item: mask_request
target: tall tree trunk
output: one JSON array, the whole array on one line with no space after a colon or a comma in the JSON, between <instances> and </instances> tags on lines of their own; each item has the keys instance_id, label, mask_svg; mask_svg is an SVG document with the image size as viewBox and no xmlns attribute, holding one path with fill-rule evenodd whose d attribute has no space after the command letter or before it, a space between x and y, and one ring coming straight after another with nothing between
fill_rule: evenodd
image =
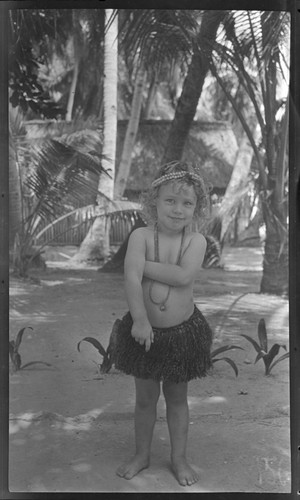
<instances>
[{"instance_id":1,"label":"tall tree trunk","mask_svg":"<svg viewBox=\"0 0 300 500\"><path fill-rule=\"evenodd\" d=\"M219 210L217 216L220 217L222 225L221 234L221 242L225 237L226 233L238 207L241 199L247 187L248 181L248 177L250 170L253 157L253 149L249 142L248 138L245 131L239 147L239 148L230 180Z\"/></svg>"},{"instance_id":2,"label":"tall tree trunk","mask_svg":"<svg viewBox=\"0 0 300 500\"><path fill-rule=\"evenodd\" d=\"M263 221L261 210L257 210L257 211L252 220L249 220L247 227L240 232L239 232L237 241L239 246L253 245L256 246L260 243L260 238L259 229Z\"/></svg>"},{"instance_id":3,"label":"tall tree trunk","mask_svg":"<svg viewBox=\"0 0 300 500\"><path fill-rule=\"evenodd\" d=\"M132 157L132 153L134 146L138 129L143 99L143 92L145 87L147 74L143 66L143 64L137 71L135 82L130 118L127 127L120 163L118 173L116 177L115 188L115 198L117 199L122 197L126 188L127 181L130 171Z\"/></svg>"},{"instance_id":4,"label":"tall tree trunk","mask_svg":"<svg viewBox=\"0 0 300 500\"><path fill-rule=\"evenodd\" d=\"M156 72L156 70L153 75L151 80L146 103L144 111L142 118L146 120L150 119L156 93L158 85L158 80Z\"/></svg>"},{"instance_id":5,"label":"tall tree trunk","mask_svg":"<svg viewBox=\"0 0 300 500\"><path fill-rule=\"evenodd\" d=\"M72 116L75 96L78 79L80 62L80 55L81 51L79 39L79 32L80 26L78 20L78 16L77 11L73 9L72 12L73 27L74 33L72 37L73 48L74 62L74 66L71 85L68 99L66 117L66 121L70 122L72 120Z\"/></svg>"},{"instance_id":6,"label":"tall tree trunk","mask_svg":"<svg viewBox=\"0 0 300 500\"><path fill-rule=\"evenodd\" d=\"M278 295L288 295L288 236L285 210L281 208L281 213L272 206L272 204L267 200L262 202L263 208L263 216L266 227L266 234L263 263L263 275L260 286L261 293L266 293Z\"/></svg>"},{"instance_id":7,"label":"tall tree trunk","mask_svg":"<svg viewBox=\"0 0 300 500\"><path fill-rule=\"evenodd\" d=\"M278 45L273 48L272 55L265 66L264 82L265 86L265 96L264 103L266 124L264 133L268 179L268 191L262 201L262 211L266 229L265 250L263 264L263 276L261 282L261 292L280 295L288 293L288 240L287 217L287 202L284 198L284 189L287 165L286 157L287 153L288 121L288 98L286 104L285 115L282 121L280 130L276 131L276 112L277 68L279 61L279 50ZM264 11L261 15L261 21L263 40L264 45L267 46L267 41L273 23L281 13L273 12L271 19Z\"/></svg>"},{"instance_id":8,"label":"tall tree trunk","mask_svg":"<svg viewBox=\"0 0 300 500\"><path fill-rule=\"evenodd\" d=\"M22 230L22 220L23 218L22 213L23 209L22 204L22 181L21 181L17 158L16 148L12 138L10 136L9 145L9 247L12 251L15 243L16 243L16 239Z\"/></svg>"},{"instance_id":9,"label":"tall tree trunk","mask_svg":"<svg viewBox=\"0 0 300 500\"><path fill-rule=\"evenodd\" d=\"M286 159L287 151L288 123L288 102L287 100L285 115L282 124L282 128L280 134L278 134L281 143L281 147L278 146L277 154L273 160L275 165L269 174L269 181L272 188L273 192L269 200L263 201L263 216L266 229L265 250L263 264L263 274L260 287L262 293L271 293L279 295L288 294L288 270L289 266L288 255L288 242L287 209L288 203L284 199L284 190L286 167L287 163Z\"/></svg>"},{"instance_id":10,"label":"tall tree trunk","mask_svg":"<svg viewBox=\"0 0 300 500\"><path fill-rule=\"evenodd\" d=\"M75 61L73 72L72 80L69 94L67 106L66 118L65 118L67 122L71 122L72 118L75 94L77 85L79 70L79 61L77 58Z\"/></svg>"},{"instance_id":11,"label":"tall tree trunk","mask_svg":"<svg viewBox=\"0 0 300 500\"><path fill-rule=\"evenodd\" d=\"M103 155L102 166L110 175L103 174L100 176L98 190L104 193L108 198L112 200L114 196L115 162L117 127L117 92L118 70L118 19L116 16L111 23L112 9L105 10L105 24L104 59L104 118L103 141ZM80 247L79 251L72 259L76 261L99 260L104 260L108 258L110 253L109 234L110 226L108 220L104 217L97 217L83 242ZM97 202L100 212L106 211L109 203L98 193Z\"/></svg>"},{"instance_id":12,"label":"tall tree trunk","mask_svg":"<svg viewBox=\"0 0 300 500\"><path fill-rule=\"evenodd\" d=\"M205 11L203 16L198 37L198 44L201 50L195 48L183 86L182 92L178 102L173 122L172 122L167 143L162 162L165 163L175 160L179 160L181 158L186 140L195 114L205 78L208 71L211 57L213 44L216 38L217 29L225 15L225 11Z\"/></svg>"}]
</instances>

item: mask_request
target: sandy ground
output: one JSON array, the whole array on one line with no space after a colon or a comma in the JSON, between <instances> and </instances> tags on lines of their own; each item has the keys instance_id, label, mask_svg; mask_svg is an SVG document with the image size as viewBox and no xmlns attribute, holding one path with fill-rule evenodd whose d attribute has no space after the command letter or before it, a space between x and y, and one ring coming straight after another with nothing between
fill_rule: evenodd
<instances>
[{"instance_id":1,"label":"sandy ground","mask_svg":"<svg viewBox=\"0 0 300 500\"><path fill-rule=\"evenodd\" d=\"M81 352L77 352L77 343L85 336L94 336L106 346L113 321L127 311L121 274L102 274L95 269L70 269L67 250L60 250L62 255L48 253L49 269L39 274L40 284L11 279L10 306L10 338L15 338L19 329L29 325L34 329L25 331L20 349L23 364L33 361L49 362L51 366L33 365L10 376L10 421L9 486L11 492L264 492L290 492L289 401L289 361L285 360L274 368L271 376L265 377L262 359L255 365L256 351L240 334L244 333L256 338L259 318L265 318L270 345L276 342L288 345L288 301L282 298L258 293L261 276L261 250L255 249L227 249L224 255L224 269L201 270L195 289L195 301L210 322L216 334L215 347L232 342L244 348L225 354L236 362L240 373L237 378L230 366L223 361L216 363L210 375L204 379L192 381L189 386L190 422L188 454L190 461L201 474L198 484L184 488L177 483L169 467L169 442L163 397L159 399L158 416L155 430L150 468L129 481L118 477L114 470L134 451L133 428L134 387L132 378L113 369L107 375L100 375L98 367L101 357L93 346L83 342ZM242 297L225 319L224 314L233 301L246 292Z\"/></svg>"}]
</instances>

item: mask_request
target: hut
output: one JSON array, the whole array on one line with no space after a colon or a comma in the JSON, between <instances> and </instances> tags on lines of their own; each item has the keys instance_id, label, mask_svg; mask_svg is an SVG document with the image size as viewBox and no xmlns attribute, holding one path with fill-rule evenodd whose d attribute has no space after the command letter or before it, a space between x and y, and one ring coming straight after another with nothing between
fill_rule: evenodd
<instances>
[{"instance_id":1,"label":"hut","mask_svg":"<svg viewBox=\"0 0 300 500\"><path fill-rule=\"evenodd\" d=\"M234 133L229 123L223 122L194 121L192 125L184 148L183 159L200 164L201 174L211 189L211 194L223 195L230 179L238 147ZM140 122L132 157L131 167L126 189L124 196L133 201L137 201L141 190L145 189L152 181L161 163L171 124L170 120L146 120ZM118 124L116 160L116 168L118 171L128 121L122 119Z\"/></svg>"}]
</instances>

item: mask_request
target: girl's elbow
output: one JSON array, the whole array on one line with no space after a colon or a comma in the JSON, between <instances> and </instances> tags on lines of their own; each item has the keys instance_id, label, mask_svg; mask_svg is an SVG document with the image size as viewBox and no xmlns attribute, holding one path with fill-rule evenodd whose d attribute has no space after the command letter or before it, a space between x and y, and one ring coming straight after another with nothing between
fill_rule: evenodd
<instances>
[{"instance_id":1,"label":"girl's elbow","mask_svg":"<svg viewBox=\"0 0 300 500\"><path fill-rule=\"evenodd\" d=\"M178 286L187 286L191 284L192 280L191 276L187 274L183 273L178 279Z\"/></svg>"}]
</instances>

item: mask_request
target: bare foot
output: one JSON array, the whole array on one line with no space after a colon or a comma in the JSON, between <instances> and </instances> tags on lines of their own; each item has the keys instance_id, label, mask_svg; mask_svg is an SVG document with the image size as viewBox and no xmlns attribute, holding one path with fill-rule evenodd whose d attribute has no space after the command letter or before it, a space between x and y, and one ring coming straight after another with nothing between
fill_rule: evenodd
<instances>
[{"instance_id":1,"label":"bare foot","mask_svg":"<svg viewBox=\"0 0 300 500\"><path fill-rule=\"evenodd\" d=\"M116 472L120 477L130 480L142 470L149 467L149 459L150 458L142 456L136 455L128 462L127 462L119 467Z\"/></svg>"},{"instance_id":2,"label":"bare foot","mask_svg":"<svg viewBox=\"0 0 300 500\"><path fill-rule=\"evenodd\" d=\"M185 458L179 458L181 459L176 459L172 460L172 469L180 485L185 486L189 486L195 483L199 480L199 476L197 472L188 464Z\"/></svg>"}]
</instances>

